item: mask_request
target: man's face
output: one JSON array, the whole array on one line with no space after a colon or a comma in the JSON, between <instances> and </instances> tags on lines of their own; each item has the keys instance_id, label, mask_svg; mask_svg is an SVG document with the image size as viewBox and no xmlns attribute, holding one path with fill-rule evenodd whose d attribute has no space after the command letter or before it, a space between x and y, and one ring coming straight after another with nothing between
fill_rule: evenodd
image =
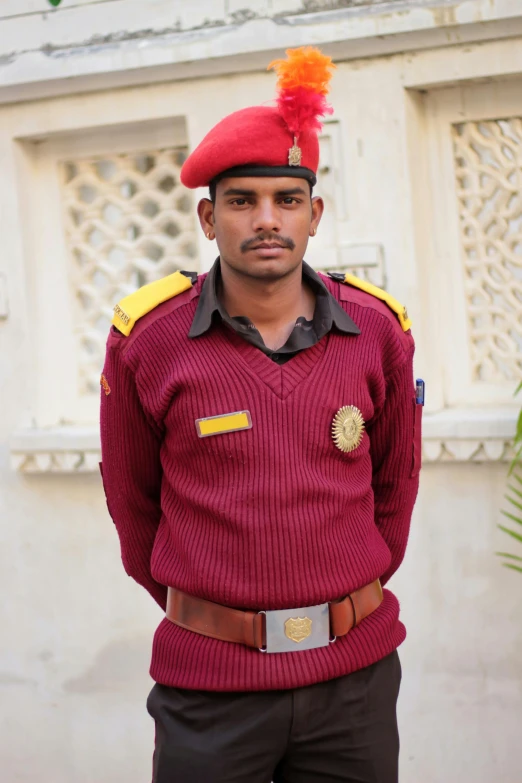
<instances>
[{"instance_id":1,"label":"man's face","mask_svg":"<svg viewBox=\"0 0 522 783\"><path fill-rule=\"evenodd\" d=\"M302 262L309 238L317 227L323 210L323 201L319 198L311 198L307 180L289 177L231 177L218 181L214 206L206 198L199 204L198 211L203 231L215 234L222 263L231 267L237 272L248 277L269 281L281 279L291 273Z\"/></svg>"}]
</instances>

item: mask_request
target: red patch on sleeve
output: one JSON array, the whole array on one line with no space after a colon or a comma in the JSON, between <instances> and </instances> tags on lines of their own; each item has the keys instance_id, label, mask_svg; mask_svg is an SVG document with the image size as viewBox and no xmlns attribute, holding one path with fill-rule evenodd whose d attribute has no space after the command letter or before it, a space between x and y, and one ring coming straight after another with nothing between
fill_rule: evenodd
<instances>
[{"instance_id":1,"label":"red patch on sleeve","mask_svg":"<svg viewBox=\"0 0 522 783\"><path fill-rule=\"evenodd\" d=\"M100 383L104 390L106 397L110 394L111 390L106 378L103 374L101 376Z\"/></svg>"}]
</instances>

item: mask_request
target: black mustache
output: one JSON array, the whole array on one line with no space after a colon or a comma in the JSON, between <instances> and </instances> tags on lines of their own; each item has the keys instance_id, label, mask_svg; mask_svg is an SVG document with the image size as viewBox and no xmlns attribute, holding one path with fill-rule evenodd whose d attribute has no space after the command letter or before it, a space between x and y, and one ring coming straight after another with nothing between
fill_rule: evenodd
<instances>
[{"instance_id":1,"label":"black mustache","mask_svg":"<svg viewBox=\"0 0 522 783\"><path fill-rule=\"evenodd\" d=\"M250 239L242 241L240 247L241 252L244 253L251 249L252 247L265 242L272 243L276 243L291 250L295 249L295 242L289 237L284 237L274 234L266 234L262 235L259 235Z\"/></svg>"}]
</instances>

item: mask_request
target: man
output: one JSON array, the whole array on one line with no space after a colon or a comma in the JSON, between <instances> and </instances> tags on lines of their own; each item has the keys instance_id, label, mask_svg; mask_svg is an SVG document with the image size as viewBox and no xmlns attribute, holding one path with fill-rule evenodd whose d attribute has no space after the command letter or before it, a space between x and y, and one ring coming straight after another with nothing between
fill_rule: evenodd
<instances>
[{"instance_id":1,"label":"man","mask_svg":"<svg viewBox=\"0 0 522 783\"><path fill-rule=\"evenodd\" d=\"M210 186L210 197L197 206L201 226L209 240L216 239L220 255L208 275L175 274L141 289L116 306L102 381L101 427L103 476L109 510L119 532L124 567L167 612L154 638L151 673L156 682L147 705L156 723L154 783L221 783L225 781L312 783L324 781L397 782L398 742L396 707L401 671L396 649L405 637L396 597L383 587L402 562L418 485L421 401L416 399L412 373L413 343L405 310L388 294L350 276L320 276L303 262L308 239L316 234L323 210L322 199L311 196L318 164L317 116L328 111L324 98L331 67L329 58L308 47L288 52L289 61L278 62L280 92L277 108L261 106L234 113L217 125L185 162L181 179L187 187Z\"/></svg>"}]
</instances>

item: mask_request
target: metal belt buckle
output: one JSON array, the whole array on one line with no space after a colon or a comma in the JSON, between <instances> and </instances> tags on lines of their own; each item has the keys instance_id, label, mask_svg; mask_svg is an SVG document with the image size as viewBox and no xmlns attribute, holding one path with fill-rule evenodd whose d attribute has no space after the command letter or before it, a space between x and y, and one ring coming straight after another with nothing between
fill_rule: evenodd
<instances>
[{"instance_id":1,"label":"metal belt buckle","mask_svg":"<svg viewBox=\"0 0 522 783\"><path fill-rule=\"evenodd\" d=\"M330 637L329 604L326 603L310 607L280 610L263 611L258 614L265 614L266 626L266 648L259 648L261 652L272 653L292 652L302 650L306 650L326 646L332 641Z\"/></svg>"}]
</instances>

